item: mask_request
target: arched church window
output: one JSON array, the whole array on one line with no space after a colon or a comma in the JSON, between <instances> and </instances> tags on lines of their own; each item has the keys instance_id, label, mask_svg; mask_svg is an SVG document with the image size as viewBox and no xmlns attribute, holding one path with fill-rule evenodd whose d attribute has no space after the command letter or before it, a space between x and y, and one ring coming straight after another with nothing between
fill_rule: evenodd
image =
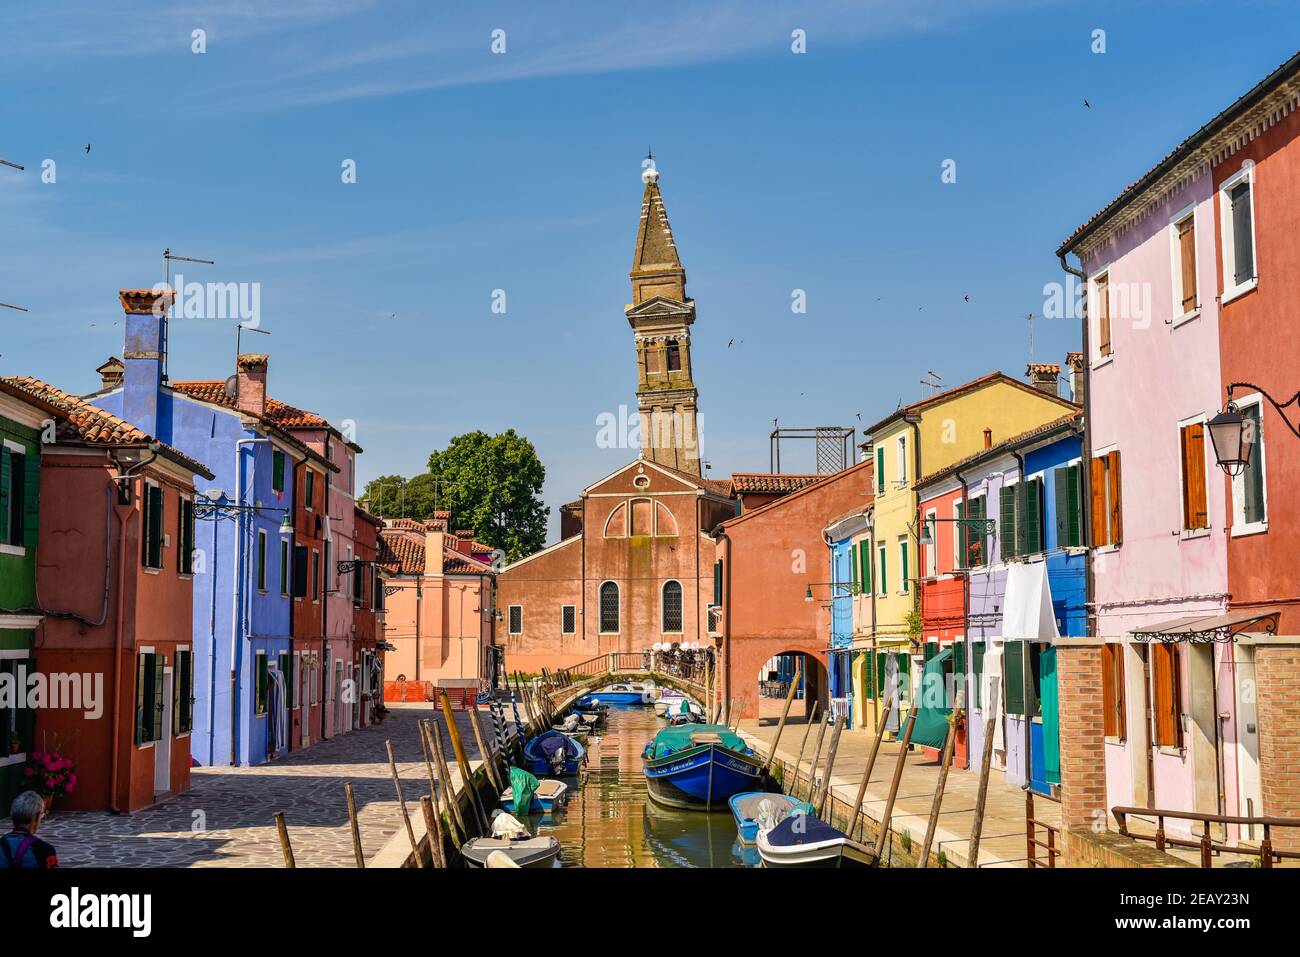
<instances>
[{"instance_id":1,"label":"arched church window","mask_svg":"<svg viewBox=\"0 0 1300 957\"><path fill-rule=\"evenodd\" d=\"M600 609L600 632L605 633L618 633L620 629L620 597L618 584L612 581L606 581L600 587L599 599Z\"/></svg>"},{"instance_id":2,"label":"arched church window","mask_svg":"<svg viewBox=\"0 0 1300 957\"><path fill-rule=\"evenodd\" d=\"M667 368L669 372L680 371L682 367L681 362L680 346L677 340L670 340L667 345Z\"/></svg>"},{"instance_id":3,"label":"arched church window","mask_svg":"<svg viewBox=\"0 0 1300 957\"><path fill-rule=\"evenodd\" d=\"M682 601L683 593L681 584L676 581L669 581L664 584L662 591L662 632L682 632Z\"/></svg>"}]
</instances>

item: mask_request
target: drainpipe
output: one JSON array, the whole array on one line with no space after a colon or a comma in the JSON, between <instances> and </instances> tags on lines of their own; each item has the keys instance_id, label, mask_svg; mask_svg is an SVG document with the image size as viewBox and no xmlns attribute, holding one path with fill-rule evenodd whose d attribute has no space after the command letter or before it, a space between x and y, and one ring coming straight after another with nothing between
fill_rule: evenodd
<instances>
[{"instance_id":1,"label":"drainpipe","mask_svg":"<svg viewBox=\"0 0 1300 957\"><path fill-rule=\"evenodd\" d=\"M135 511L134 505L129 502L113 506L119 522L118 547L118 580L114 646L113 714L112 723L110 785L110 811L114 814L120 814L117 797L120 749L121 687L121 662L124 638L125 622L126 537L130 520ZM112 481L123 483L120 487L125 491L129 488L127 484L139 477L136 473L153 462L157 457L157 444L150 444L150 457L124 470L115 455L110 452L110 458L118 468L118 474Z\"/></svg>"},{"instance_id":2,"label":"drainpipe","mask_svg":"<svg viewBox=\"0 0 1300 957\"><path fill-rule=\"evenodd\" d=\"M1031 743L1032 716L1027 710L1027 693L1029 664L1028 639L1022 639L1022 664L1021 668L1022 686L1022 701L1025 705L1023 743L1025 781L1023 787L1026 791L1030 790L1030 784L1032 773L1032 766L1030 749ZM1019 473L1019 480L1022 485L1027 482L1027 475L1024 454L1012 448L1011 453L1018 463ZM1004 623L1007 611L1004 600L1003 617ZM1019 531L1019 516L1017 516L1017 534Z\"/></svg>"},{"instance_id":3,"label":"drainpipe","mask_svg":"<svg viewBox=\"0 0 1300 957\"><path fill-rule=\"evenodd\" d=\"M251 580L246 544L247 522L244 511L240 507L236 512L236 584L233 597L234 612L231 633L231 745L230 766L239 766L239 730L238 681L242 644L239 640L242 632L243 616L247 609L249 620L249 634L251 638L251 603L248 599ZM267 438L243 438L235 442L235 506L243 506L243 463L241 446L270 443Z\"/></svg>"},{"instance_id":4,"label":"drainpipe","mask_svg":"<svg viewBox=\"0 0 1300 957\"><path fill-rule=\"evenodd\" d=\"M969 705L973 700L973 692L971 675L972 661L971 642L969 633L970 621L969 613L970 603L970 573L968 568L963 577L963 642L965 650L963 657L964 668L962 679L965 691L964 709L967 715L968 733L964 769L969 769L971 756L970 752L969 729L970 725L969 712ZM964 517L969 517L970 494L966 477L959 470L955 473L961 485ZM962 532L961 525L955 527L955 533L960 536ZM984 543L982 538L981 543L982 551ZM969 559L969 555L962 557Z\"/></svg>"},{"instance_id":5,"label":"drainpipe","mask_svg":"<svg viewBox=\"0 0 1300 957\"><path fill-rule=\"evenodd\" d=\"M218 561L218 544L219 540L218 529L219 521L215 516L212 523L212 561L209 567L209 573L211 580L210 641L209 697L209 766L214 765L215 749L215 721L216 717L215 696L217 662L216 653L216 617Z\"/></svg>"},{"instance_id":6,"label":"drainpipe","mask_svg":"<svg viewBox=\"0 0 1300 957\"><path fill-rule=\"evenodd\" d=\"M1090 379L1091 358L1087 300L1088 288L1086 275L1080 270L1070 266L1063 253L1058 253L1058 260L1063 271L1079 279L1082 285L1081 334L1083 354L1084 410L1081 449L1081 504L1083 531L1089 547L1085 549L1085 609L1086 621L1085 634L1097 636L1097 625L1095 613L1095 576L1093 558L1092 526L1091 449L1091 407L1092 389Z\"/></svg>"}]
</instances>

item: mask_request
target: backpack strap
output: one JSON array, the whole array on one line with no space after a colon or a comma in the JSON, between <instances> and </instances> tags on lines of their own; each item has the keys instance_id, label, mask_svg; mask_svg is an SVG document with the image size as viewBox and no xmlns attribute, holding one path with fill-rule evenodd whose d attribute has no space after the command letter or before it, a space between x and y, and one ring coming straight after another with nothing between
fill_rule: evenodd
<instances>
[{"instance_id":1,"label":"backpack strap","mask_svg":"<svg viewBox=\"0 0 1300 957\"><path fill-rule=\"evenodd\" d=\"M21 868L24 856L37 839L34 835L26 835L19 843L16 851L11 851L8 838L0 839L0 851L3 855L9 868Z\"/></svg>"}]
</instances>

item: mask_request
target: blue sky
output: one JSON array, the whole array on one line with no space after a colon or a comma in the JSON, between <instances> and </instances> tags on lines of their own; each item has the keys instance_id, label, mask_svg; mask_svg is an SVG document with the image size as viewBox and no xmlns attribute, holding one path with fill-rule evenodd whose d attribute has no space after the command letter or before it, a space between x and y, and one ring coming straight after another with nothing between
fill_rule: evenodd
<instances>
[{"instance_id":1,"label":"blue sky","mask_svg":"<svg viewBox=\"0 0 1300 957\"><path fill-rule=\"evenodd\" d=\"M26 165L23 173L0 167L0 301L28 306L29 314L0 310L0 373L37 375L74 392L96 388L95 366L122 348L116 290L159 282L163 247L218 263L181 268L187 279L260 283L262 328L245 346L271 352L271 394L357 427L363 474L422 471L428 452L462 431L515 428L535 442L547 468L546 501L554 507L634 454L596 446L597 415L635 404L631 334L623 315L641 192L640 161L650 143L697 311L692 350L711 476L766 468L771 425L866 424L926 392L918 381L933 368L952 386L996 368L1021 376L1029 356L1026 313L1043 313L1043 284L1062 279L1053 251L1064 236L1175 145L1294 52L1298 15L1289 2L1093 2L929 0L747 4L725 2L448 4L323 0L283 3L64 3L5 10L6 55L0 62L0 157ZM234 323L226 319L173 323L170 360L173 378L217 378L233 372ZM1079 343L1075 322L1035 322L1035 358L1055 362ZM791 313L792 289L806 290L807 314ZM193 29L206 30L207 53L191 53ZM791 53L793 29L806 30L807 53ZM56 160L57 183L40 182L44 159ZM343 160L356 160L357 183L341 183ZM956 160L957 182L940 182L943 160ZM490 52L492 30L505 30L506 53ZM494 289L506 291L506 315L491 312ZM1106 30L1106 53L1090 50L1096 28Z\"/></svg>"}]
</instances>

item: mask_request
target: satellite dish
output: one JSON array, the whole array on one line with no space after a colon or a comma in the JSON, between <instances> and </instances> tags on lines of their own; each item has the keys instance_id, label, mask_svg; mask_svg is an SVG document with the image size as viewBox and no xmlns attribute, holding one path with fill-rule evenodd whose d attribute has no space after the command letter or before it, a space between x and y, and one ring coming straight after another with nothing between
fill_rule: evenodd
<instances>
[{"instance_id":1,"label":"satellite dish","mask_svg":"<svg viewBox=\"0 0 1300 957\"><path fill-rule=\"evenodd\" d=\"M226 396L232 399L236 398L237 390L237 373L225 379L223 386Z\"/></svg>"}]
</instances>

